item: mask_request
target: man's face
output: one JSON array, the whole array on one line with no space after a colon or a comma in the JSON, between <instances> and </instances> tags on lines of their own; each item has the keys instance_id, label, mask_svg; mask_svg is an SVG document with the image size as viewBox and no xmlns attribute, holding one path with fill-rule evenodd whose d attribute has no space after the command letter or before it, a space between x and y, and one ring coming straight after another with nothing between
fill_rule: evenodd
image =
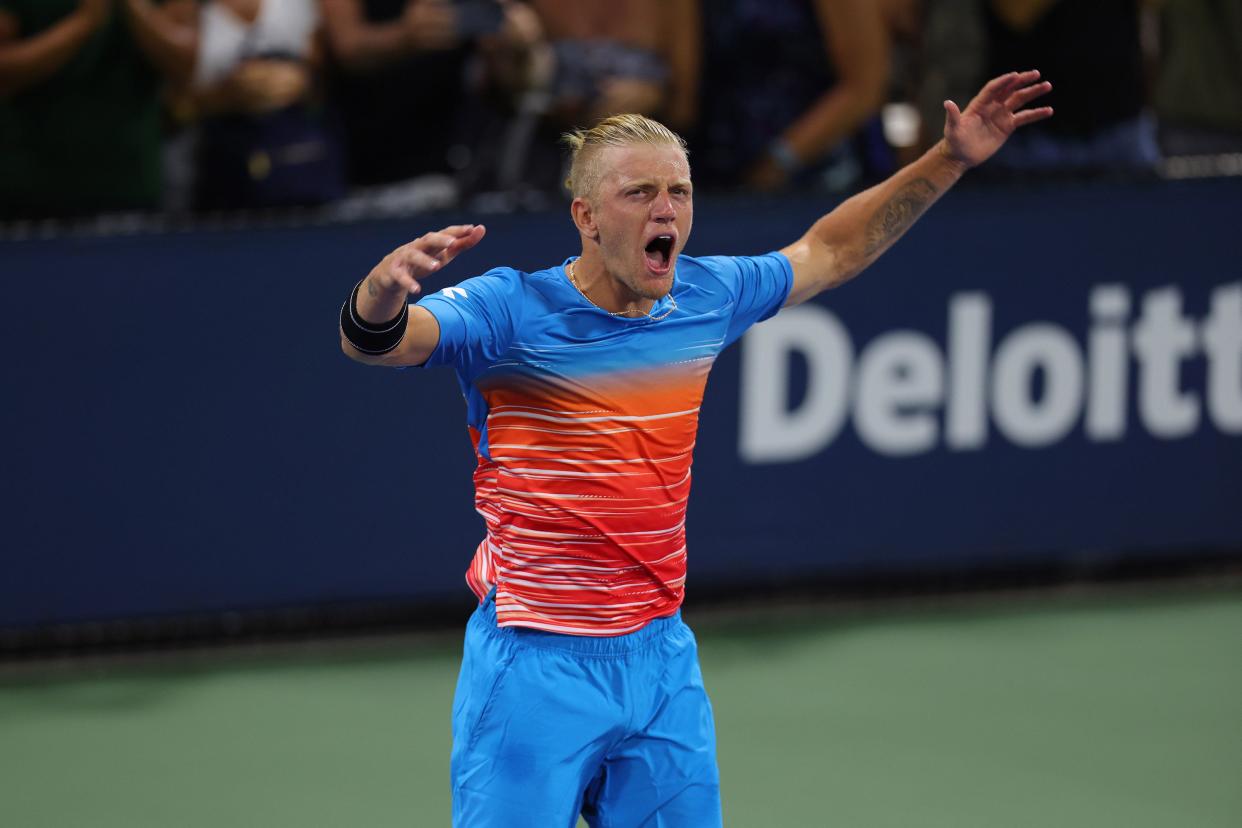
<instances>
[{"instance_id":1,"label":"man's face","mask_svg":"<svg viewBox=\"0 0 1242 828\"><path fill-rule=\"evenodd\" d=\"M672 287L676 260L691 231L693 212L692 188L689 167L684 153L677 146L638 144L632 146L604 148L598 160L605 170L595 193L593 210L604 266L608 273L634 294L645 299L657 300L668 294Z\"/></svg>"}]
</instances>

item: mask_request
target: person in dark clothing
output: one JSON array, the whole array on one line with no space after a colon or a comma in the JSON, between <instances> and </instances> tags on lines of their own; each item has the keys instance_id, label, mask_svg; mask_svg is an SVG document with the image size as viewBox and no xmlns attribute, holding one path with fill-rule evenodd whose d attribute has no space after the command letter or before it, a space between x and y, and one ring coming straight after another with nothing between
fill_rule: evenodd
<instances>
[{"instance_id":1,"label":"person in dark clothing","mask_svg":"<svg viewBox=\"0 0 1242 828\"><path fill-rule=\"evenodd\" d=\"M1160 4L1160 66L1153 95L1162 151L1168 156L1242 153L1242 4L1232 0L1164 0Z\"/></svg>"},{"instance_id":2,"label":"person in dark clothing","mask_svg":"<svg viewBox=\"0 0 1242 828\"><path fill-rule=\"evenodd\" d=\"M105 211L155 208L161 192L160 155L161 130L159 92L161 61L134 35L112 0L0 0L0 219L72 217Z\"/></svg>"},{"instance_id":3,"label":"person in dark clothing","mask_svg":"<svg viewBox=\"0 0 1242 828\"><path fill-rule=\"evenodd\" d=\"M889 72L889 38L881 6L871 0L704 0L702 18L705 26L702 104L695 162L696 176L704 186L729 187L741 185L773 191L810 178L831 162L834 150L877 114L886 97Z\"/></svg>"},{"instance_id":4,"label":"person in dark clothing","mask_svg":"<svg viewBox=\"0 0 1242 828\"><path fill-rule=\"evenodd\" d=\"M456 166L450 152L461 142L462 123L470 114L472 90L467 76L476 57L521 51L541 35L534 13L520 3L476 0L323 0L322 6L329 61L329 90L344 130L350 185L366 186L396 182L423 175L453 172Z\"/></svg>"},{"instance_id":5,"label":"person in dark clothing","mask_svg":"<svg viewBox=\"0 0 1242 828\"><path fill-rule=\"evenodd\" d=\"M1065 0L987 0L983 14L988 46L987 75L1038 65L1055 90L1048 99L1058 117L1021 133L997 155L994 166L1029 172L1060 170L1087 173L1094 171L1150 171L1158 160L1154 122L1145 109L1144 72L1140 40L1138 0L1098 0L1088 3Z\"/></svg>"}]
</instances>

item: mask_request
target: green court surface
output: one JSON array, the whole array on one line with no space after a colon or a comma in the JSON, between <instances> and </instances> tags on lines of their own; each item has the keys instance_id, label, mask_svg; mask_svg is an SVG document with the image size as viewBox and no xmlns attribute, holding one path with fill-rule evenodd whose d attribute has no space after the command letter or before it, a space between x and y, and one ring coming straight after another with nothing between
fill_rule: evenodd
<instances>
[{"instance_id":1,"label":"green court surface","mask_svg":"<svg viewBox=\"0 0 1242 828\"><path fill-rule=\"evenodd\" d=\"M1242 591L1135 596L1114 593L902 609L821 610L687 617L699 631L703 669L717 712L726 825L759 828L775 826L1043 826L1233 828L1242 825ZM411 638L376 646L220 655L50 673L10 670L0 681L0 826L7 828L217 828L221 826L448 826L449 710L457 660L455 640Z\"/></svg>"}]
</instances>

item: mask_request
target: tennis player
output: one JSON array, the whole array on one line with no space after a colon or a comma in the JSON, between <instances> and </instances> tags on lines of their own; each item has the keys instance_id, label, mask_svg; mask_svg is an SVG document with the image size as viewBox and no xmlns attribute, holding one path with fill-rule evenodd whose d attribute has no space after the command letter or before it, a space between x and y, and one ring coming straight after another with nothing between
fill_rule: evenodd
<instances>
[{"instance_id":1,"label":"tennis player","mask_svg":"<svg viewBox=\"0 0 1242 828\"><path fill-rule=\"evenodd\" d=\"M360 282L341 310L342 348L358 362L392 366L454 366L466 399L468 428L477 453L476 505L488 529L465 576L481 603L469 622L453 710L452 788L454 826L572 827L581 813L592 826L719 826L721 817L713 715L700 673L694 637L679 615L686 573L685 518L699 409L709 371L717 355L753 324L854 277L893 244L966 170L990 157L1016 128L1051 116L1050 108L1023 108L1051 88L1033 71L1005 75L989 82L964 111L947 101L944 138L920 159L821 218L794 244L759 257L692 257L680 255L692 229L693 191L684 142L663 125L638 115L618 115L570 136L572 219L581 236L581 255L535 273L499 267L409 304L426 279L483 239L483 225L459 225L428 233L390 253Z\"/></svg>"}]
</instances>

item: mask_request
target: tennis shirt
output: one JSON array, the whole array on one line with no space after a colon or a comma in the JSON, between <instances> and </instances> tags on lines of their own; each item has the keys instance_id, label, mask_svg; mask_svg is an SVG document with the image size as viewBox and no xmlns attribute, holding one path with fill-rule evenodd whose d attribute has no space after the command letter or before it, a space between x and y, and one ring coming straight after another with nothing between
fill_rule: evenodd
<instances>
[{"instance_id":1,"label":"tennis shirt","mask_svg":"<svg viewBox=\"0 0 1242 828\"><path fill-rule=\"evenodd\" d=\"M441 339L425 365L453 365L467 403L468 429L479 461L474 476L476 507L488 529L466 574L468 584L481 600L494 588L497 626L516 626L574 635L611 636L634 632L653 619L673 614L683 600L686 571L685 519L699 411L708 374L718 354L753 325L780 310L792 286L792 269L782 253L753 257L678 257L672 295L656 302L648 317L614 316L590 303L568 280L563 265L531 273L500 267L420 300L439 322Z\"/></svg>"}]
</instances>

